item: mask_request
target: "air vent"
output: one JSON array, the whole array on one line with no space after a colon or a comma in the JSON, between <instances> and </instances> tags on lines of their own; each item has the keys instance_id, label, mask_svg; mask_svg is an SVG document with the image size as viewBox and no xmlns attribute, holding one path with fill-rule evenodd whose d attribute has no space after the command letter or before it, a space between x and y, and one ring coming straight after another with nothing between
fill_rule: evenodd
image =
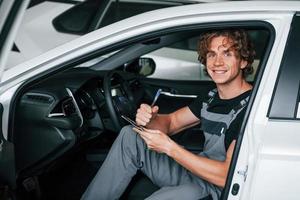
<instances>
[{"instance_id":1,"label":"air vent","mask_svg":"<svg viewBox=\"0 0 300 200\"><path fill-rule=\"evenodd\" d=\"M25 96L26 100L28 100L34 102L45 103L49 104L53 102L54 98L51 96L45 94L35 93L30 93L26 94L26 98Z\"/></svg>"}]
</instances>

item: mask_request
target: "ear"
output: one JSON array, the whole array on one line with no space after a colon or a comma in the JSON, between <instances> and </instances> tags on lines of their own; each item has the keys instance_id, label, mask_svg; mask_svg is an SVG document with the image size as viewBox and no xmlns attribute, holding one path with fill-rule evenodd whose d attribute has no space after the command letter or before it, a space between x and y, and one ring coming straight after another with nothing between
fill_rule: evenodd
<instances>
[{"instance_id":1,"label":"ear","mask_svg":"<svg viewBox=\"0 0 300 200\"><path fill-rule=\"evenodd\" d=\"M240 67L242 69L243 69L247 66L248 62L245 60L241 60Z\"/></svg>"}]
</instances>

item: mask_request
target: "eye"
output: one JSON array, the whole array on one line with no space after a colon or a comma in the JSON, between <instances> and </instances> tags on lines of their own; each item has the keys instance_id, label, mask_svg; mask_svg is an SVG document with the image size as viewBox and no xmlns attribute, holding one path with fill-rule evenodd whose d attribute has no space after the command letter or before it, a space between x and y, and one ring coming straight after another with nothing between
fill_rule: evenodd
<instances>
[{"instance_id":1,"label":"eye","mask_svg":"<svg viewBox=\"0 0 300 200\"><path fill-rule=\"evenodd\" d=\"M229 57L233 55L233 52L229 51L225 51L224 54L225 57Z\"/></svg>"},{"instance_id":2,"label":"eye","mask_svg":"<svg viewBox=\"0 0 300 200\"><path fill-rule=\"evenodd\" d=\"M213 58L215 54L211 52L210 52L208 53L207 53L206 57L209 58Z\"/></svg>"}]
</instances>

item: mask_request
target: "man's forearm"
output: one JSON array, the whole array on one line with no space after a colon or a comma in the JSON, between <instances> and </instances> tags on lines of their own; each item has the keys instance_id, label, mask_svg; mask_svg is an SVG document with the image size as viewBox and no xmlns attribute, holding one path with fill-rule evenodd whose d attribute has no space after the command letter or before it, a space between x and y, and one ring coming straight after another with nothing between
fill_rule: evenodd
<instances>
[{"instance_id":1,"label":"man's forearm","mask_svg":"<svg viewBox=\"0 0 300 200\"><path fill-rule=\"evenodd\" d=\"M155 118L150 121L149 124L147 124L146 128L153 129L157 129L167 134L169 134L170 130L170 121L171 123L170 115L168 114L158 114Z\"/></svg>"},{"instance_id":2,"label":"man's forearm","mask_svg":"<svg viewBox=\"0 0 300 200\"><path fill-rule=\"evenodd\" d=\"M221 187L224 187L226 180L229 167L231 159L231 153L227 157L225 161L221 161L213 160L208 158L193 154L174 142L170 146L169 151L165 153L171 157L177 162L191 172L196 175L211 183Z\"/></svg>"},{"instance_id":3,"label":"man's forearm","mask_svg":"<svg viewBox=\"0 0 300 200\"><path fill-rule=\"evenodd\" d=\"M154 118L150 121L150 123L145 127L152 129L157 129L169 135L172 135L177 133L185 129L193 126L199 123L199 119L195 116L193 114L188 107L184 107L172 113L168 114L159 114Z\"/></svg>"}]
</instances>

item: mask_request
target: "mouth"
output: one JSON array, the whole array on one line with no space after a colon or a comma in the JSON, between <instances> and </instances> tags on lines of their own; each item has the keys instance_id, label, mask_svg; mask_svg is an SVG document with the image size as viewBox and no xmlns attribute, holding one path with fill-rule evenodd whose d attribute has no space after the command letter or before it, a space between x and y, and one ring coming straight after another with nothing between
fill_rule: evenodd
<instances>
[{"instance_id":1,"label":"mouth","mask_svg":"<svg viewBox=\"0 0 300 200\"><path fill-rule=\"evenodd\" d=\"M220 74L221 75L226 73L228 71L226 70L213 70L211 71L215 74Z\"/></svg>"}]
</instances>

